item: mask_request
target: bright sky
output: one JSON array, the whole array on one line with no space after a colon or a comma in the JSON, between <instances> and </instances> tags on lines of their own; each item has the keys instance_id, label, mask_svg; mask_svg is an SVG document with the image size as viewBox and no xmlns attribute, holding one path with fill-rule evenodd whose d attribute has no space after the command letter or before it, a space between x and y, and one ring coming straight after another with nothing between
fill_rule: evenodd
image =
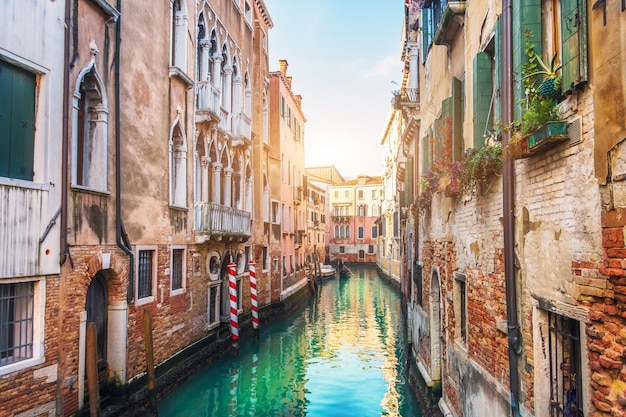
<instances>
[{"instance_id":1,"label":"bright sky","mask_svg":"<svg viewBox=\"0 0 626 417\"><path fill-rule=\"evenodd\" d=\"M278 59L287 59L289 66L287 74L293 76L292 90L303 97L303 111L307 121L305 125L306 165L310 167L333 164L345 178L355 178L358 174L383 175L382 133L389 115L392 91L399 87L391 82L400 83L402 74L401 49L401 36L404 13L403 1L396 0L264 0L275 26L269 32L270 70L277 71L279 67Z\"/></svg>"}]
</instances>

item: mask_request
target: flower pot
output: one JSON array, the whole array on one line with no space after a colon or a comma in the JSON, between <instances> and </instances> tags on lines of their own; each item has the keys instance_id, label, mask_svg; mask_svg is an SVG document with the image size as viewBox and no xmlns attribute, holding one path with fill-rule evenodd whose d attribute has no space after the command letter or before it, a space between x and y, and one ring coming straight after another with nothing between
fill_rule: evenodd
<instances>
[{"instance_id":1,"label":"flower pot","mask_svg":"<svg viewBox=\"0 0 626 417\"><path fill-rule=\"evenodd\" d=\"M530 152L534 153L541 149L544 149L568 138L567 131L567 121L553 121L545 124L526 137L527 144Z\"/></svg>"}]
</instances>

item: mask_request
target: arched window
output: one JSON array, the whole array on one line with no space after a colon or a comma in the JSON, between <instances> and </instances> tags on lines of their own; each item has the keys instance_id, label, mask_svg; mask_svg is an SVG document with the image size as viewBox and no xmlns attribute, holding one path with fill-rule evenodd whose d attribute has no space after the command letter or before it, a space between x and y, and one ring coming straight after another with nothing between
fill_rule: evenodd
<instances>
[{"instance_id":1,"label":"arched window","mask_svg":"<svg viewBox=\"0 0 626 417\"><path fill-rule=\"evenodd\" d=\"M90 65L82 70L78 78L77 86L73 96L72 171L72 184L107 192L107 125L108 114L106 93L101 80L95 66L95 59L92 59Z\"/></svg>"},{"instance_id":2,"label":"arched window","mask_svg":"<svg viewBox=\"0 0 626 417\"><path fill-rule=\"evenodd\" d=\"M186 162L187 158L186 147L186 142L184 132L178 120L176 120L171 131L169 143L170 165L170 204L179 207L186 207Z\"/></svg>"},{"instance_id":3,"label":"arched window","mask_svg":"<svg viewBox=\"0 0 626 417\"><path fill-rule=\"evenodd\" d=\"M346 233L345 237L348 238L350 237L350 227L348 224L346 227Z\"/></svg>"},{"instance_id":4,"label":"arched window","mask_svg":"<svg viewBox=\"0 0 626 417\"><path fill-rule=\"evenodd\" d=\"M343 225L341 226L340 227L340 238L345 238L345 229Z\"/></svg>"},{"instance_id":5,"label":"arched window","mask_svg":"<svg viewBox=\"0 0 626 417\"><path fill-rule=\"evenodd\" d=\"M187 19L186 8L183 0L174 0L171 4L171 41L170 62L171 66L180 68L181 70L186 71L186 45Z\"/></svg>"},{"instance_id":6,"label":"arched window","mask_svg":"<svg viewBox=\"0 0 626 417\"><path fill-rule=\"evenodd\" d=\"M358 216L361 217L365 217L366 215L366 206L364 205L360 205L358 208Z\"/></svg>"},{"instance_id":7,"label":"arched window","mask_svg":"<svg viewBox=\"0 0 626 417\"><path fill-rule=\"evenodd\" d=\"M340 237L339 232L339 226L335 226L334 231L334 236L335 238L339 238Z\"/></svg>"}]
</instances>

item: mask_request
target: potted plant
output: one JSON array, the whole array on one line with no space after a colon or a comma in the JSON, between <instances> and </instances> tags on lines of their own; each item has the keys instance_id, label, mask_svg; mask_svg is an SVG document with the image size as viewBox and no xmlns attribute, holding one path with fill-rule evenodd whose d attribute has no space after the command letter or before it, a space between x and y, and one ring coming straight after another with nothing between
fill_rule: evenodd
<instances>
[{"instance_id":1,"label":"potted plant","mask_svg":"<svg viewBox=\"0 0 626 417\"><path fill-rule=\"evenodd\" d=\"M526 96L522 103L522 119L518 126L526 140L530 154L559 140L567 139L567 124L562 118L558 106L560 98L561 75L560 74L561 66L558 61L558 54L554 55L548 66L535 51L534 44L529 40L532 36L531 31L525 31L528 62L522 66L523 75L522 80L525 87Z\"/></svg>"}]
</instances>

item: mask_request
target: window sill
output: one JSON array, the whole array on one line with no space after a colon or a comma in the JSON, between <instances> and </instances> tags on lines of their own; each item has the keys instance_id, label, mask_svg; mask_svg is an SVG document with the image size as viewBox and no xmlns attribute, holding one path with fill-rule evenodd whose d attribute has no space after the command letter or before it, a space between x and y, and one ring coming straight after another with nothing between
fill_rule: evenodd
<instances>
[{"instance_id":1,"label":"window sill","mask_svg":"<svg viewBox=\"0 0 626 417\"><path fill-rule=\"evenodd\" d=\"M40 190L45 191L49 191L52 185L48 184L38 183L30 181L5 177L0 177L0 185L10 186L22 188Z\"/></svg>"},{"instance_id":2,"label":"window sill","mask_svg":"<svg viewBox=\"0 0 626 417\"><path fill-rule=\"evenodd\" d=\"M169 207L174 210L187 212L189 209L188 207L184 206L180 206L172 204L170 204Z\"/></svg>"},{"instance_id":3,"label":"window sill","mask_svg":"<svg viewBox=\"0 0 626 417\"><path fill-rule=\"evenodd\" d=\"M0 367L0 376L6 375L14 372L41 364L45 362L45 357L40 357L38 358L33 358L16 362L9 365L4 366Z\"/></svg>"},{"instance_id":4,"label":"window sill","mask_svg":"<svg viewBox=\"0 0 626 417\"><path fill-rule=\"evenodd\" d=\"M186 74L184 70L176 66L170 66L169 69L169 74L170 78L179 78L182 82L186 84L187 88L188 89L193 87L194 83L194 81Z\"/></svg>"},{"instance_id":5,"label":"window sill","mask_svg":"<svg viewBox=\"0 0 626 417\"><path fill-rule=\"evenodd\" d=\"M170 295L171 297L181 295L186 293L186 289L184 288L181 289L173 290L170 292Z\"/></svg>"},{"instance_id":6,"label":"window sill","mask_svg":"<svg viewBox=\"0 0 626 417\"><path fill-rule=\"evenodd\" d=\"M151 297L145 297L140 299L138 298L135 299L135 306L139 306L144 305L151 303L152 303L155 301L155 297L153 296L149 296Z\"/></svg>"},{"instance_id":7,"label":"window sill","mask_svg":"<svg viewBox=\"0 0 626 417\"><path fill-rule=\"evenodd\" d=\"M96 195L105 196L110 196L111 194L109 191L105 191L96 189L89 187L73 184L72 183L71 188L74 192L75 191L88 193Z\"/></svg>"}]
</instances>

